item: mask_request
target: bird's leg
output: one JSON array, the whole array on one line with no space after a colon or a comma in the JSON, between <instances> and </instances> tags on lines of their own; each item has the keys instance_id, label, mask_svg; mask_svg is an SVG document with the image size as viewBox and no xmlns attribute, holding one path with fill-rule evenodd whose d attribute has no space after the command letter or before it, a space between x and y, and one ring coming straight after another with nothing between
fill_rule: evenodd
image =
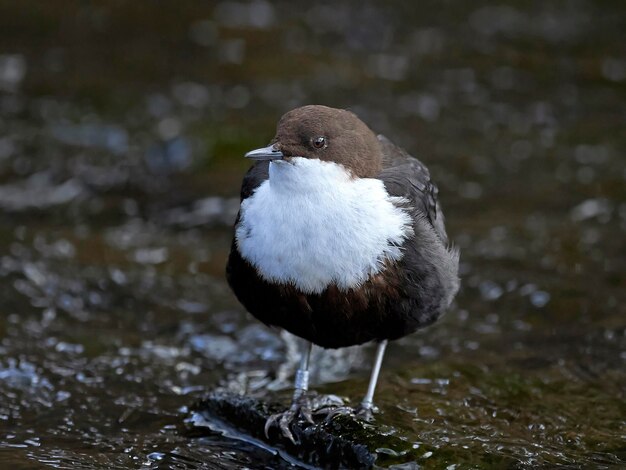
<instances>
[{"instance_id":1,"label":"bird's leg","mask_svg":"<svg viewBox=\"0 0 626 470\"><path fill-rule=\"evenodd\" d=\"M294 392L291 406L287 411L270 416L266 422L265 427L265 435L268 437L269 430L274 423L278 422L279 427L283 435L288 438L295 444L295 440L288 425L300 415L310 423L314 422L312 417L310 404L307 395L309 380L309 365L312 346L312 342L306 341L303 344L303 349L299 368L296 373Z\"/></svg>"},{"instance_id":2,"label":"bird's leg","mask_svg":"<svg viewBox=\"0 0 626 470\"><path fill-rule=\"evenodd\" d=\"M306 397L306 392L308 391L309 381L309 369L310 357L312 349L312 343L308 341L304 342L302 355L300 365L296 372L294 388L294 393L292 399L291 409L297 408L309 422L313 423L311 415L310 406L307 402Z\"/></svg>"},{"instance_id":3,"label":"bird's leg","mask_svg":"<svg viewBox=\"0 0 626 470\"><path fill-rule=\"evenodd\" d=\"M388 341L384 340L379 342L374 363L372 370L368 387L366 394L356 411L357 416L369 421L373 418L373 412L375 411L375 407L373 401L374 394L381 368L383 358Z\"/></svg>"},{"instance_id":4,"label":"bird's leg","mask_svg":"<svg viewBox=\"0 0 626 470\"><path fill-rule=\"evenodd\" d=\"M328 407L324 410L318 410L314 414L326 414L326 422L330 421L335 417L339 415L354 415L369 422L373 417L373 412L377 410L373 403L373 398L379 375L386 346L388 342L386 339L378 343L378 347L376 352L375 361L373 366L367 391L360 405L355 409L348 406L332 406Z\"/></svg>"}]
</instances>

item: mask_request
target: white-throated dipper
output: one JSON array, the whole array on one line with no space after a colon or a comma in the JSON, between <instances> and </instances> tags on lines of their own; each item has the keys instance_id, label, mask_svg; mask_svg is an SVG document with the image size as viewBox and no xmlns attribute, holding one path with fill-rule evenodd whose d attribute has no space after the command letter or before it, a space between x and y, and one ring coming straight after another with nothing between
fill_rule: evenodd
<instances>
[{"instance_id":1,"label":"white-throated dipper","mask_svg":"<svg viewBox=\"0 0 626 470\"><path fill-rule=\"evenodd\" d=\"M241 190L241 206L235 225L235 234L227 266L227 279L236 296L250 313L266 324L282 328L306 340L301 363L297 373L293 403L289 410L268 420L266 429L277 420L284 435L293 439L288 424L300 414L311 422L310 404L307 397L309 360L312 343L327 348L338 348L375 341L379 344L368 390L358 410L363 416L371 415L374 391L387 341L402 337L435 322L449 306L459 287L457 250L450 248L437 195L438 191L425 165L381 135L377 135L352 112L311 104L284 114L278 123L276 135L269 146L248 152L245 156L256 161L244 177Z\"/></svg>"}]
</instances>

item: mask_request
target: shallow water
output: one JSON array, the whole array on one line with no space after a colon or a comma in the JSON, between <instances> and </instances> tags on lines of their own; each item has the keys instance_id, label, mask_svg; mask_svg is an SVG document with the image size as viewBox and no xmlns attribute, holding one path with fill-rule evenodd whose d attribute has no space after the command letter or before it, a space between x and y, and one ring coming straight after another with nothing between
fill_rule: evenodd
<instances>
[{"instance_id":1,"label":"shallow water","mask_svg":"<svg viewBox=\"0 0 626 470\"><path fill-rule=\"evenodd\" d=\"M219 386L268 398L285 397L296 359L294 340L251 320L228 291L223 275L246 150L267 144L281 113L300 104L321 103L354 109L367 123L424 160L438 183L451 237L461 250L463 286L453 310L436 326L391 345L377 392L378 422L407 441L407 449L390 456L388 463L416 460L423 468L512 468L560 465L589 468L617 468L626 465L625 161L626 75L625 11L621 2L544 2L540 5L434 2L392 7L373 3L279 5L264 2L162 3L148 7L142 3L0 2L0 464L17 468L288 468L279 456L219 435L194 439L185 432L186 409L204 393ZM357 400L365 390L372 349L367 347L315 354L315 388Z\"/></svg>"}]
</instances>

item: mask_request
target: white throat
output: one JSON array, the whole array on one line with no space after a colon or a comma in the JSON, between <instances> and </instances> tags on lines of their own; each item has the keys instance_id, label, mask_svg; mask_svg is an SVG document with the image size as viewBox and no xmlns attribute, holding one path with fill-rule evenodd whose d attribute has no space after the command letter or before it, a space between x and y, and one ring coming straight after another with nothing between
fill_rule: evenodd
<instances>
[{"instance_id":1,"label":"white throat","mask_svg":"<svg viewBox=\"0 0 626 470\"><path fill-rule=\"evenodd\" d=\"M320 293L332 283L344 290L357 287L382 269L385 260L397 260L402 257L401 244L412 232L411 219L407 212L398 206L404 199L389 196L381 180L370 178L353 178L344 167L336 163L298 157L294 157L289 161L270 162L269 171L270 178L262 183L251 196L242 202L239 223L236 230L237 245L242 257L255 266L264 279L271 282L292 284L305 293Z\"/></svg>"}]
</instances>

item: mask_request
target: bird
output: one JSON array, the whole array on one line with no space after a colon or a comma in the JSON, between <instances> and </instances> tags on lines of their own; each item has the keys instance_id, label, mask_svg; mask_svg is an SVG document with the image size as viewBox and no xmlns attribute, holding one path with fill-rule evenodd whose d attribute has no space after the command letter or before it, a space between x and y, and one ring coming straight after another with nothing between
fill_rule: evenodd
<instances>
[{"instance_id":1,"label":"bird","mask_svg":"<svg viewBox=\"0 0 626 470\"><path fill-rule=\"evenodd\" d=\"M312 347L339 348L371 342L378 343L368 388L355 414L370 420L375 409L373 398L387 343L433 324L449 308L459 288L459 251L449 243L436 185L425 165L382 135L378 135L351 111L319 105L306 105L287 112L278 121L275 136L268 146L249 151L244 156L254 162L242 180L240 208L235 222L233 240L226 268L227 281L238 300L250 314L267 325L281 328L302 338L302 355L295 379L292 403L287 411L270 416L264 432L277 423L283 435L294 441L289 425L301 417L313 423L309 386L309 366Z\"/></svg>"}]
</instances>

